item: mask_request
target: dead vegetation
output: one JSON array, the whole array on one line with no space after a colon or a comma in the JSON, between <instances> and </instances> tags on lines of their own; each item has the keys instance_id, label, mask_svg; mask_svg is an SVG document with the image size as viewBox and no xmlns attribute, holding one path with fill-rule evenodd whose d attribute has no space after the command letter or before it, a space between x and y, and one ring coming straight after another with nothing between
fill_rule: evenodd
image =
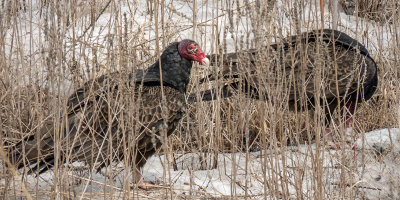
<instances>
[{"instance_id":1,"label":"dead vegetation","mask_svg":"<svg viewBox=\"0 0 400 200\"><path fill-rule=\"evenodd\" d=\"M33 134L42 134L52 129L59 129L66 114L66 100L72 91L87 81L102 74L117 71L127 73L139 68L145 68L155 61L157 53L173 41L188 37L195 39L210 54L232 52L242 49L257 48L274 43L289 35L299 34L302 30L322 29L321 16L314 12L306 13L306 9L320 10L319 4L288 0L254 1L195 1L177 0L172 3L168 1L89 1L68 1L2 0L0 4L0 134L4 153L10 153L16 143ZM14 174L7 166L7 158L2 155L0 189L3 198L22 197L28 199L25 186L32 198L69 199L137 198L141 199L180 198L184 199L257 198L337 199L337 197L352 199L360 198L365 188L355 187L357 170L363 163L352 162L352 144L344 145L348 139L343 138L343 154L334 155L340 166L326 166L326 155L331 153L322 142L325 125L321 121L323 114L320 110L315 111L293 112L286 107L275 107L271 103L247 98L240 94L228 99L218 99L214 101L189 104L186 114L175 133L161 150L158 155L170 155L170 161L165 163L164 185L153 191L143 191L129 187L129 178L121 182L128 183L119 187L114 186L114 175L122 172L121 168L103 170L104 178L101 187L105 191L76 192L80 184L90 188L94 181L86 167L55 166L52 183L42 183L40 177L27 176L27 167ZM346 12L366 19L356 18L358 27L347 27L343 24L337 25L367 47L378 65L379 85L374 97L357 108L354 125L355 135L350 135L351 139L372 130L399 126L399 68L400 64L399 17L399 8L397 0L338 1ZM167 169L179 169L180 154L191 153L199 155L201 162L196 168L200 170L215 169L225 164L217 161L218 156L225 153L242 152L251 160L250 152L262 150L276 152L271 154L259 154L263 161L262 174L252 174L245 177L261 181L265 186L259 194L241 194L232 192L230 196L209 193L205 190L175 188L166 182L171 179ZM218 87L221 83L209 83L199 86L199 80L210 74L220 74L218 67L193 69L191 86L188 92L195 93L208 87ZM292 155L290 150L283 148L289 145L299 146L304 144L308 145L306 154L301 152L296 161L289 164L283 160ZM242 174L233 174L231 182L245 188L246 180L235 180ZM313 165L307 169L301 159L311 159ZM369 152L361 152L365 158L376 158ZM269 88L278 94L283 92L278 88ZM335 130L339 135L343 131L338 125ZM332 173L335 167L341 169L339 174ZM133 173L127 170L122 173L128 177ZM331 23L327 17L325 28ZM369 20L380 22L369 25ZM332 175L336 183L331 185ZM302 180L308 178L308 182Z\"/></svg>"},{"instance_id":2,"label":"dead vegetation","mask_svg":"<svg viewBox=\"0 0 400 200\"><path fill-rule=\"evenodd\" d=\"M360 16L358 17L363 17L367 19L376 21L378 23L384 23L388 22L392 23L398 20L399 12L397 8L400 6L399 2L395 0L384 0L380 1L370 0L339 0L340 5L346 14Z\"/></svg>"}]
</instances>

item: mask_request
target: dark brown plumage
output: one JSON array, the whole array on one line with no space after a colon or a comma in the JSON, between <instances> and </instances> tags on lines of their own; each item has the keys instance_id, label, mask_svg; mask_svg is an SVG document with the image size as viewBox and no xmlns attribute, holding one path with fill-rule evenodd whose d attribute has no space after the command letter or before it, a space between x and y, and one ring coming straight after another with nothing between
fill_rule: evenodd
<instances>
[{"instance_id":1,"label":"dark brown plumage","mask_svg":"<svg viewBox=\"0 0 400 200\"><path fill-rule=\"evenodd\" d=\"M174 131L184 112L184 97L189 80L193 60L207 65L208 61L204 53L194 41L184 40L179 43L174 43L167 47L161 56L161 63L163 88L161 88L159 61L158 61L146 70L138 70L136 74L112 73L88 82L82 87L74 92L68 100L67 117L61 127L62 131L46 130L38 140L37 135L33 135L18 143L9 157L19 169L24 166L31 166L30 172L43 173L58 162L69 163L76 161L83 161L98 170L114 161L123 161L131 163L132 169L137 170L136 182L140 179L139 169L143 166L148 158L161 146L164 136L168 136ZM163 104L161 93L162 89L166 100Z\"/></svg>"},{"instance_id":2,"label":"dark brown plumage","mask_svg":"<svg viewBox=\"0 0 400 200\"><path fill-rule=\"evenodd\" d=\"M279 43L259 49L244 51L222 55L210 55L211 65L221 64L223 68L220 79L225 79L226 84L222 86L220 93L223 97L228 97L240 91L252 98L272 100L280 94L281 102L273 102L278 105L286 101L292 109L297 105L305 105L309 109L315 107L317 90L320 92L320 105L325 105L326 120L329 124L334 109L339 105L338 98L342 109L346 107L349 113L346 113L348 120L353 113L355 104L369 99L375 92L377 85L377 66L364 46L357 41L342 32L327 29L313 31L290 37ZM216 90L203 91L202 96L205 101L215 99ZM213 74L201 81L218 79ZM196 94L191 94L190 101L196 101Z\"/></svg>"}]
</instances>

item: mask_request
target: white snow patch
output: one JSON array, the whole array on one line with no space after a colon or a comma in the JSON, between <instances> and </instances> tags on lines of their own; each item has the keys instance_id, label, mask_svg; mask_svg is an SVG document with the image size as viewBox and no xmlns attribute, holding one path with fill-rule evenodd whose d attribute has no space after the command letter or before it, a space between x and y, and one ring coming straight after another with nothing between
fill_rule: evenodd
<instances>
[{"instance_id":1,"label":"white snow patch","mask_svg":"<svg viewBox=\"0 0 400 200\"><path fill-rule=\"evenodd\" d=\"M357 140L355 144L357 148L362 149L363 147L363 139L365 139L365 144L364 148L368 150L383 150L392 149L396 151L396 150L400 152L400 128L384 128L386 129L381 129L372 131L367 133L365 133L364 138L361 138Z\"/></svg>"}]
</instances>

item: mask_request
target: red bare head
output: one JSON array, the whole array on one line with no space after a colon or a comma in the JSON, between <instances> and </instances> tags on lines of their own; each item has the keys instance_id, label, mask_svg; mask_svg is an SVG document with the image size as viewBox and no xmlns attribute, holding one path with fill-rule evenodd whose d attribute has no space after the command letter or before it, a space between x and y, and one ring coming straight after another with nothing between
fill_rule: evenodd
<instances>
[{"instance_id":1,"label":"red bare head","mask_svg":"<svg viewBox=\"0 0 400 200\"><path fill-rule=\"evenodd\" d=\"M209 60L196 42L191 40L185 39L180 42L178 46L178 50L181 57L186 58L186 59L196 61L203 65L209 65Z\"/></svg>"}]
</instances>

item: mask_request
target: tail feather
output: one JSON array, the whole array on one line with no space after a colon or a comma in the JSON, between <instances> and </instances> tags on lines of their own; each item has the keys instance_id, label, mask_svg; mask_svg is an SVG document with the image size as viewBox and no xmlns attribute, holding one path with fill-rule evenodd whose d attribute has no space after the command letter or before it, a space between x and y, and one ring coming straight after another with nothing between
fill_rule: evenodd
<instances>
[{"instance_id":1,"label":"tail feather","mask_svg":"<svg viewBox=\"0 0 400 200\"><path fill-rule=\"evenodd\" d=\"M38 172L38 170L40 175L42 173L54 166L54 154L50 153L45 156L41 157L42 156L37 156L33 157L29 156L30 151L29 150L25 153L21 153L22 147L23 149L22 143L27 141L21 141L16 145L17 147L13 150L18 153L12 154L11 152L8 157L11 163L12 164L19 170L23 168L27 168L27 173L29 174L33 174ZM32 149L33 151L37 151L37 149Z\"/></svg>"},{"instance_id":2,"label":"tail feather","mask_svg":"<svg viewBox=\"0 0 400 200\"><path fill-rule=\"evenodd\" d=\"M28 172L28 174L31 174L36 173L41 174L47 171L54 166L54 161L55 163L54 157L53 155L49 157L42 160L36 165L31 169Z\"/></svg>"},{"instance_id":3,"label":"tail feather","mask_svg":"<svg viewBox=\"0 0 400 200\"><path fill-rule=\"evenodd\" d=\"M38 173L36 172L42 173L46 171L54 165L54 145L53 122L47 121L39 131L39 134L34 134L24 138L14 145L12 145L7 149L8 153L8 158L13 165L18 169L27 168L27 173L29 174ZM41 138L36 138L39 136ZM45 170L43 169L48 168Z\"/></svg>"}]
</instances>

